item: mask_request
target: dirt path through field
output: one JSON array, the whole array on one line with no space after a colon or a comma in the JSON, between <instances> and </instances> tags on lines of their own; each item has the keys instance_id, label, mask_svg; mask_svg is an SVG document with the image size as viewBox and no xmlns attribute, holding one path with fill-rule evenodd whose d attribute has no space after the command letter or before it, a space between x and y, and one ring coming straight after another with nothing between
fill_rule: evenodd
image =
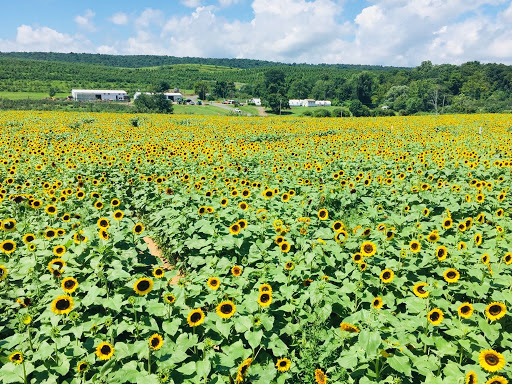
<instances>
[{"instance_id":1,"label":"dirt path through field","mask_svg":"<svg viewBox=\"0 0 512 384\"><path fill-rule=\"evenodd\" d=\"M258 115L263 117L267 116L267 112L266 114L265 109L264 107L256 107L258 111Z\"/></svg>"},{"instance_id":2,"label":"dirt path through field","mask_svg":"<svg viewBox=\"0 0 512 384\"><path fill-rule=\"evenodd\" d=\"M151 254L161 260L163 264L162 267L167 270L173 270L174 268L169 262L163 255L162 251L158 248L157 244L153 241L153 239L148 236L147 236L142 239L146 242L146 243ZM182 276L179 270L178 273L175 277L173 277L169 283L171 285L177 284L179 280Z\"/></svg>"}]
</instances>

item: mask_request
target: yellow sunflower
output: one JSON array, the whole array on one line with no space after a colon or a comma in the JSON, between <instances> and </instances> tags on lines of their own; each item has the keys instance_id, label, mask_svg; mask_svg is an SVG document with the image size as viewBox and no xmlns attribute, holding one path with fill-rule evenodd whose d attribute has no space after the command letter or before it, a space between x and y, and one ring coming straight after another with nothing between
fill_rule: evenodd
<instances>
[{"instance_id":1,"label":"yellow sunflower","mask_svg":"<svg viewBox=\"0 0 512 384\"><path fill-rule=\"evenodd\" d=\"M443 321L444 317L444 315L442 311L438 308L434 308L428 313L427 317L429 322L433 325L438 325Z\"/></svg>"},{"instance_id":2,"label":"yellow sunflower","mask_svg":"<svg viewBox=\"0 0 512 384\"><path fill-rule=\"evenodd\" d=\"M480 352L479 357L479 362L483 369L489 372L495 372L500 370L505 367L506 363L504 356L500 353L491 349L489 350L484 350Z\"/></svg>"},{"instance_id":3,"label":"yellow sunflower","mask_svg":"<svg viewBox=\"0 0 512 384\"><path fill-rule=\"evenodd\" d=\"M72 297L68 295L61 295L63 296L59 296L52 301L51 308L52 312L56 314L69 314L73 308L74 306L74 302Z\"/></svg>"},{"instance_id":4,"label":"yellow sunflower","mask_svg":"<svg viewBox=\"0 0 512 384\"><path fill-rule=\"evenodd\" d=\"M320 369L316 369L314 373L315 377L315 380L317 384L326 384L327 382L327 377L325 373Z\"/></svg>"},{"instance_id":5,"label":"yellow sunflower","mask_svg":"<svg viewBox=\"0 0 512 384\"><path fill-rule=\"evenodd\" d=\"M287 358L280 358L276 363L276 367L279 372L285 372L289 370L291 366L291 361Z\"/></svg>"},{"instance_id":6,"label":"yellow sunflower","mask_svg":"<svg viewBox=\"0 0 512 384\"><path fill-rule=\"evenodd\" d=\"M475 372L473 371L471 371L467 373L466 378L465 384L477 384L477 376Z\"/></svg>"},{"instance_id":7,"label":"yellow sunflower","mask_svg":"<svg viewBox=\"0 0 512 384\"><path fill-rule=\"evenodd\" d=\"M377 249L374 243L370 241L364 241L360 248L360 253L365 257L370 257L376 254Z\"/></svg>"},{"instance_id":8,"label":"yellow sunflower","mask_svg":"<svg viewBox=\"0 0 512 384\"><path fill-rule=\"evenodd\" d=\"M200 309L193 309L189 314L187 318L187 323L188 321L189 326L194 327L201 325L204 321L205 320L205 316L204 312Z\"/></svg>"},{"instance_id":9,"label":"yellow sunflower","mask_svg":"<svg viewBox=\"0 0 512 384\"><path fill-rule=\"evenodd\" d=\"M381 281L386 284L391 282L394 278L394 272L390 269L385 269L381 272L380 277Z\"/></svg>"},{"instance_id":10,"label":"yellow sunflower","mask_svg":"<svg viewBox=\"0 0 512 384\"><path fill-rule=\"evenodd\" d=\"M149 338L148 342L151 349L156 350L160 349L162 347L163 343L163 337L156 333Z\"/></svg>"},{"instance_id":11,"label":"yellow sunflower","mask_svg":"<svg viewBox=\"0 0 512 384\"><path fill-rule=\"evenodd\" d=\"M453 268L449 268L443 273L443 277L446 282L450 283L454 283L458 281L460 277L460 273L455 269Z\"/></svg>"},{"instance_id":12,"label":"yellow sunflower","mask_svg":"<svg viewBox=\"0 0 512 384\"><path fill-rule=\"evenodd\" d=\"M474 309L471 303L467 302L463 303L458 307L458 312L459 316L466 319L471 317L473 313Z\"/></svg>"},{"instance_id":13,"label":"yellow sunflower","mask_svg":"<svg viewBox=\"0 0 512 384\"><path fill-rule=\"evenodd\" d=\"M372 307L376 309L378 309L382 308L383 304L383 299L380 297L375 297L372 301Z\"/></svg>"},{"instance_id":14,"label":"yellow sunflower","mask_svg":"<svg viewBox=\"0 0 512 384\"><path fill-rule=\"evenodd\" d=\"M210 277L207 281L207 285L210 289L215 290L217 290L220 286L221 282L219 278L215 277Z\"/></svg>"},{"instance_id":15,"label":"yellow sunflower","mask_svg":"<svg viewBox=\"0 0 512 384\"><path fill-rule=\"evenodd\" d=\"M3 265L0 265L0 282L7 278L8 272L7 268Z\"/></svg>"},{"instance_id":16,"label":"yellow sunflower","mask_svg":"<svg viewBox=\"0 0 512 384\"><path fill-rule=\"evenodd\" d=\"M239 266L233 266L231 269L231 271L232 275L237 277L241 275L242 273L242 268Z\"/></svg>"},{"instance_id":17,"label":"yellow sunflower","mask_svg":"<svg viewBox=\"0 0 512 384\"><path fill-rule=\"evenodd\" d=\"M258 297L258 304L262 307L267 307L271 304L272 300L272 293L270 292L260 292L259 296Z\"/></svg>"},{"instance_id":18,"label":"yellow sunflower","mask_svg":"<svg viewBox=\"0 0 512 384\"><path fill-rule=\"evenodd\" d=\"M343 331L351 333L358 333L360 332L359 328L354 325L350 324L351 323L342 322L341 324L340 322L340 327L341 331Z\"/></svg>"},{"instance_id":19,"label":"yellow sunflower","mask_svg":"<svg viewBox=\"0 0 512 384\"><path fill-rule=\"evenodd\" d=\"M500 302L491 302L486 308L485 313L488 319L492 321L498 320L505 316L505 315L507 311L506 305Z\"/></svg>"},{"instance_id":20,"label":"yellow sunflower","mask_svg":"<svg viewBox=\"0 0 512 384\"><path fill-rule=\"evenodd\" d=\"M216 309L216 313L223 319L227 319L231 317L235 314L236 310L236 308L235 304L231 301L223 301L218 305Z\"/></svg>"},{"instance_id":21,"label":"yellow sunflower","mask_svg":"<svg viewBox=\"0 0 512 384\"><path fill-rule=\"evenodd\" d=\"M139 222L140 223L135 224L132 230L133 233L139 235L144 231L144 226L143 224Z\"/></svg>"},{"instance_id":22,"label":"yellow sunflower","mask_svg":"<svg viewBox=\"0 0 512 384\"><path fill-rule=\"evenodd\" d=\"M164 277L165 272L163 268L159 267L158 267L153 270L153 275L154 277L159 279Z\"/></svg>"},{"instance_id":23,"label":"yellow sunflower","mask_svg":"<svg viewBox=\"0 0 512 384\"><path fill-rule=\"evenodd\" d=\"M137 294L141 296L145 295L151 291L153 287L153 280L149 278L140 278L135 282L134 286L134 290Z\"/></svg>"},{"instance_id":24,"label":"yellow sunflower","mask_svg":"<svg viewBox=\"0 0 512 384\"><path fill-rule=\"evenodd\" d=\"M14 241L10 240L4 240L4 241L0 243L0 249L3 253L8 254L9 254L13 253L16 249L16 244Z\"/></svg>"},{"instance_id":25,"label":"yellow sunflower","mask_svg":"<svg viewBox=\"0 0 512 384\"><path fill-rule=\"evenodd\" d=\"M111 358L113 356L114 352L114 348L110 343L106 342L102 342L97 346L95 354L102 360L107 360Z\"/></svg>"},{"instance_id":26,"label":"yellow sunflower","mask_svg":"<svg viewBox=\"0 0 512 384\"><path fill-rule=\"evenodd\" d=\"M78 282L75 278L71 277L67 277L63 279L61 285L64 292L69 294L74 292L77 288L78 286Z\"/></svg>"},{"instance_id":27,"label":"yellow sunflower","mask_svg":"<svg viewBox=\"0 0 512 384\"><path fill-rule=\"evenodd\" d=\"M411 252L416 253L420 252L421 248L421 246L420 242L416 240L412 240L409 245L409 250L410 248Z\"/></svg>"},{"instance_id":28,"label":"yellow sunflower","mask_svg":"<svg viewBox=\"0 0 512 384\"><path fill-rule=\"evenodd\" d=\"M420 283L415 284L413 288L413 293L418 297L422 298L426 298L429 296L429 292L424 289L427 285L428 287L428 283L422 282L418 282Z\"/></svg>"},{"instance_id":29,"label":"yellow sunflower","mask_svg":"<svg viewBox=\"0 0 512 384\"><path fill-rule=\"evenodd\" d=\"M485 383L488 384L507 384L508 382L508 381L505 377L501 376L495 376L491 378Z\"/></svg>"},{"instance_id":30,"label":"yellow sunflower","mask_svg":"<svg viewBox=\"0 0 512 384\"><path fill-rule=\"evenodd\" d=\"M16 351L9 356L9 360L15 364L21 364L23 361L23 353L19 351Z\"/></svg>"}]
</instances>

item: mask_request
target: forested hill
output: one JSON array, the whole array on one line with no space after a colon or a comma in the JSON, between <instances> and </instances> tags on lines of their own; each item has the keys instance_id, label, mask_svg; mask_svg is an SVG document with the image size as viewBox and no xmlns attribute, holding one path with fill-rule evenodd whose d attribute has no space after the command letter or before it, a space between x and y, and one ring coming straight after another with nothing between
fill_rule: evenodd
<instances>
[{"instance_id":1,"label":"forested hill","mask_svg":"<svg viewBox=\"0 0 512 384\"><path fill-rule=\"evenodd\" d=\"M288 64L261 60L247 59L219 58L183 57L167 56L141 55L112 55L81 53L28 52L0 52L0 58L5 57L34 60L52 61L72 63L91 64L103 65L113 67L136 68L181 64L195 64L219 66L244 69L255 68L270 67L281 65L295 66L330 67L341 69L374 70L382 70L393 69L393 67L388 67L372 65L327 64L312 65L310 64Z\"/></svg>"},{"instance_id":2,"label":"forested hill","mask_svg":"<svg viewBox=\"0 0 512 384\"><path fill-rule=\"evenodd\" d=\"M0 92L11 92L70 93L72 88L102 89L125 89L130 95L138 90L145 91L178 88L182 90L192 90L211 100L228 99L246 100L252 97L260 97L266 105L273 109L288 105L288 99L302 99L331 100L333 105L351 108L352 115L362 115L388 113L395 114L477 112L497 112L512 111L512 66L472 62L456 65L447 64L433 65L429 60L414 68L403 68L301 64L293 65L250 60L226 59L229 65L219 65L223 59L166 58L170 60L198 60L198 63L181 63L149 66L164 60L162 56L124 56L90 55L83 58L103 60L112 59L112 63L93 64L70 61L74 55L82 58L82 54L42 54L32 53L32 59L18 58L13 54L0 54ZM246 68L235 67L236 63L255 66ZM136 64L129 60L139 60L140 67L129 67ZM67 62L55 60L60 57L69 58ZM43 61L44 55L55 59Z\"/></svg>"}]
</instances>

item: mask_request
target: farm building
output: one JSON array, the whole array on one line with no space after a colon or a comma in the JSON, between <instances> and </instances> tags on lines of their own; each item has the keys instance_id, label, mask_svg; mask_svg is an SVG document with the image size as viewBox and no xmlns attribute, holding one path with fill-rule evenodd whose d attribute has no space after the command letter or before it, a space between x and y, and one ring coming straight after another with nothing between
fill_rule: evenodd
<instances>
[{"instance_id":1,"label":"farm building","mask_svg":"<svg viewBox=\"0 0 512 384\"><path fill-rule=\"evenodd\" d=\"M315 106L319 106L330 107L331 105L331 101L325 100L319 100L315 101Z\"/></svg>"},{"instance_id":2,"label":"farm building","mask_svg":"<svg viewBox=\"0 0 512 384\"><path fill-rule=\"evenodd\" d=\"M127 100L127 93L123 90L90 90L72 89L72 96L73 100L78 101L123 101Z\"/></svg>"},{"instance_id":3,"label":"farm building","mask_svg":"<svg viewBox=\"0 0 512 384\"><path fill-rule=\"evenodd\" d=\"M302 104L303 100L291 99L293 100L289 100L289 106L292 107L298 107L302 106Z\"/></svg>"},{"instance_id":4,"label":"farm building","mask_svg":"<svg viewBox=\"0 0 512 384\"><path fill-rule=\"evenodd\" d=\"M306 100L302 100L302 106L305 107L315 107L316 105L316 103L314 99L304 99Z\"/></svg>"},{"instance_id":5,"label":"farm building","mask_svg":"<svg viewBox=\"0 0 512 384\"><path fill-rule=\"evenodd\" d=\"M290 101L289 99L289 106L292 107L305 107L326 106L331 106L331 101L325 100L320 100L316 101L313 99L305 99L299 100L295 99L291 99Z\"/></svg>"},{"instance_id":6,"label":"farm building","mask_svg":"<svg viewBox=\"0 0 512 384\"><path fill-rule=\"evenodd\" d=\"M261 106L262 105L261 103L261 99L259 98L253 98L249 100L248 99L248 104L253 104L257 106Z\"/></svg>"},{"instance_id":7,"label":"farm building","mask_svg":"<svg viewBox=\"0 0 512 384\"><path fill-rule=\"evenodd\" d=\"M182 101L183 100L183 96L181 93L175 92L171 92L173 93L164 93L164 94L166 97L166 99L171 101L174 102ZM134 95L134 101L139 95L143 94L140 92L136 92ZM152 95L152 93L146 92L143 93L147 95Z\"/></svg>"}]
</instances>

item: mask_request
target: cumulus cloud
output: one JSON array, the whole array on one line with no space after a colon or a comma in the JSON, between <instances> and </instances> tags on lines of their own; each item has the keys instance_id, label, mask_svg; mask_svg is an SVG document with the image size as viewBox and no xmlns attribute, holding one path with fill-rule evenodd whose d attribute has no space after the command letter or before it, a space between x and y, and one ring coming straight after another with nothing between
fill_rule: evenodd
<instances>
[{"instance_id":1,"label":"cumulus cloud","mask_svg":"<svg viewBox=\"0 0 512 384\"><path fill-rule=\"evenodd\" d=\"M92 20L96 14L91 10L90 9L86 11L84 15L77 15L74 19L75 23L80 27L86 30L91 31L95 31L95 27Z\"/></svg>"},{"instance_id":2,"label":"cumulus cloud","mask_svg":"<svg viewBox=\"0 0 512 384\"><path fill-rule=\"evenodd\" d=\"M146 8L135 21L135 25L137 28L141 28L156 27L161 26L164 22L164 15L161 10L157 10L150 8Z\"/></svg>"},{"instance_id":3,"label":"cumulus cloud","mask_svg":"<svg viewBox=\"0 0 512 384\"><path fill-rule=\"evenodd\" d=\"M0 51L42 51L65 52L93 52L94 48L91 42L81 35L71 35L59 32L53 29L46 27L38 27L34 28L27 25L22 25L17 28L17 33L15 41L5 40L0 40Z\"/></svg>"},{"instance_id":4,"label":"cumulus cloud","mask_svg":"<svg viewBox=\"0 0 512 384\"><path fill-rule=\"evenodd\" d=\"M126 25L128 22L128 16L126 13L120 12L118 12L111 16L109 20L113 23L117 25Z\"/></svg>"},{"instance_id":5,"label":"cumulus cloud","mask_svg":"<svg viewBox=\"0 0 512 384\"><path fill-rule=\"evenodd\" d=\"M248 21L222 18L221 7L237 4L240 0L218 0L215 6L202 6L200 0L182 0L193 9L187 15L170 17L157 9L148 8L134 16L134 26L131 36L115 41L102 42L95 48L79 36L62 33L49 29L46 38L52 40L27 43L0 39L0 50L17 44L21 47L34 46L36 51L55 46L61 51L67 47L78 47L102 53L151 54L163 54L181 56L252 58L288 62L372 64L414 66L427 59L437 63L460 63L473 60L486 62L495 61L512 64L512 4L507 0L372 0L355 17L348 17L342 9L347 0L251 0L252 18ZM17 31L20 41L24 40L23 35L35 36L43 33L42 29L23 26ZM119 25L127 24L128 15L118 12L109 19ZM502 12L489 12L499 6ZM83 17L93 18L94 14L86 13Z\"/></svg>"},{"instance_id":6,"label":"cumulus cloud","mask_svg":"<svg viewBox=\"0 0 512 384\"><path fill-rule=\"evenodd\" d=\"M222 7L228 7L233 5L239 3L239 0L219 0L219 5Z\"/></svg>"},{"instance_id":7,"label":"cumulus cloud","mask_svg":"<svg viewBox=\"0 0 512 384\"><path fill-rule=\"evenodd\" d=\"M201 0L181 0L181 3L187 7L194 8L196 8L201 5Z\"/></svg>"}]
</instances>

